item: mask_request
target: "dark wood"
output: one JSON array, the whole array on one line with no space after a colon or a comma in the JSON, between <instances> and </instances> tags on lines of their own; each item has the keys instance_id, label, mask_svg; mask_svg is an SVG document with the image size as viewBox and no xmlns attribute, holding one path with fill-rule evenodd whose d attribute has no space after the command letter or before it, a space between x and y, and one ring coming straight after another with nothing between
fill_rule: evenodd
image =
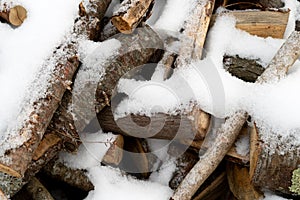
<instances>
[{"instance_id":1,"label":"dark wood","mask_svg":"<svg viewBox=\"0 0 300 200\"><path fill-rule=\"evenodd\" d=\"M125 117L120 118L115 121L110 107L105 107L97 116L98 120L101 127L104 131L143 138L147 138L166 139L171 140L175 139L182 142L186 144L190 143L194 140L200 140L204 139L209 127L210 123L210 116L203 111L198 115L201 119L198 120L194 118L191 118L189 114L183 115L179 114L175 115L171 115L163 113L157 113L150 118L146 116L140 115L129 115ZM150 122L151 120L151 126L148 126Z\"/></svg>"}]
</instances>

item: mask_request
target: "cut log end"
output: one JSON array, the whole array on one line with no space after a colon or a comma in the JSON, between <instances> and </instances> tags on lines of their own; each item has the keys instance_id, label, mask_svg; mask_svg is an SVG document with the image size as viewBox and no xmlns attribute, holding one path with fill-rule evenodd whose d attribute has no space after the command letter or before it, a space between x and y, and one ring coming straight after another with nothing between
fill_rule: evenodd
<instances>
[{"instance_id":1,"label":"cut log end","mask_svg":"<svg viewBox=\"0 0 300 200\"><path fill-rule=\"evenodd\" d=\"M27 12L25 8L19 5L17 6L16 6L10 9L8 19L11 24L15 26L20 26L24 21L27 17Z\"/></svg>"}]
</instances>

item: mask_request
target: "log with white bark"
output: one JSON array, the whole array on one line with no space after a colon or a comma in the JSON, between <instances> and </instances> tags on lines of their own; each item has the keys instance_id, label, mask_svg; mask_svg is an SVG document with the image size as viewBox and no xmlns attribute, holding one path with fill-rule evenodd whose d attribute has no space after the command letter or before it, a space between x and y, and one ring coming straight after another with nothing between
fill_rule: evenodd
<instances>
[{"instance_id":1,"label":"log with white bark","mask_svg":"<svg viewBox=\"0 0 300 200\"><path fill-rule=\"evenodd\" d=\"M211 173L212 173L224 157L233 144L237 137L240 130L248 117L247 112L243 111L238 111L227 119L226 121L218 131L217 137L214 143L201 158L197 164L196 164L177 189L171 199L176 200L186 200L191 199L197 190ZM300 56L300 33L295 30L289 37L276 54L264 72L256 82L260 84L265 83L271 83L279 81L280 78L283 78L288 70Z\"/></svg>"},{"instance_id":2,"label":"log with white bark","mask_svg":"<svg viewBox=\"0 0 300 200\"><path fill-rule=\"evenodd\" d=\"M115 12L111 20L112 24L122 33L128 34L132 32L137 26L143 18L147 14L148 10L151 12L151 6L154 1L155 0L124 0L121 4L119 9Z\"/></svg>"},{"instance_id":3,"label":"log with white bark","mask_svg":"<svg viewBox=\"0 0 300 200\"><path fill-rule=\"evenodd\" d=\"M27 17L27 11L23 6L19 5L13 6L6 4L4 4L2 10L0 10L0 19L2 19L6 21L8 23L14 26L20 26L24 21Z\"/></svg>"},{"instance_id":4,"label":"log with white bark","mask_svg":"<svg viewBox=\"0 0 300 200\"><path fill-rule=\"evenodd\" d=\"M51 75L47 89L42 91L36 92L41 94L31 105L32 112L30 114L24 121L23 127L18 131L20 136L31 133L29 138L19 147L7 150L5 154L0 157L0 188L2 188L5 193L10 194L19 190L21 186L19 183L23 181L22 179L31 162L35 150L38 146L47 127L64 94L65 90L69 89L73 76L79 65L79 61L77 55L78 41L83 38L89 39L95 27L96 23L94 23L100 20L94 15L98 14L94 11L86 10L85 15L78 18L73 26L73 30L70 34L53 53L49 59L45 61L43 69L48 68L49 63L53 63L54 66ZM91 0L88 5L90 6L98 7L97 1ZM100 8L97 11L105 12L107 6ZM38 76L42 76L43 72L40 72Z\"/></svg>"}]
</instances>

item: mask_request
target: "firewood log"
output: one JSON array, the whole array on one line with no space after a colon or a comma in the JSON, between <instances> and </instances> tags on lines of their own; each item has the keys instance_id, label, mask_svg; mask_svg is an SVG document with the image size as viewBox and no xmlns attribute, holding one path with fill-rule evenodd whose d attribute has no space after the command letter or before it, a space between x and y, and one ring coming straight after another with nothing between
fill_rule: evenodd
<instances>
[{"instance_id":1,"label":"firewood log","mask_svg":"<svg viewBox=\"0 0 300 200\"><path fill-rule=\"evenodd\" d=\"M152 4L153 0L124 0L121 4L120 8L114 14L111 21L114 26L122 33L128 34L132 32L143 18L143 16L147 14L148 9L151 11L151 7L150 10L149 8Z\"/></svg>"},{"instance_id":2,"label":"firewood log","mask_svg":"<svg viewBox=\"0 0 300 200\"><path fill-rule=\"evenodd\" d=\"M250 176L253 184L257 187L261 187L266 188L273 191L278 191L287 194L295 194L289 189L292 184L292 175L294 170L297 170L300 164L299 153L300 155L300 146L298 145L291 144L291 141L298 140L292 135L286 138L275 137L271 141L267 142L262 137L263 134L273 134L271 133L266 133L256 126L251 133L251 144L250 165ZM275 144L275 146L270 147L270 142ZM274 135L277 133L273 133Z\"/></svg>"},{"instance_id":3,"label":"firewood log","mask_svg":"<svg viewBox=\"0 0 300 200\"><path fill-rule=\"evenodd\" d=\"M47 91L40 91L41 95L45 93L44 97L37 100L32 106L32 111L28 119L25 119L25 125L19 131L21 136L22 134L31 133L31 137L23 144L21 146L14 149L7 150L5 155L1 156L0 161L0 188L2 188L4 192L8 194L16 192L20 189L20 183L30 163L31 163L33 154L41 140L44 133L53 115L59 104L66 89L68 89L74 74L79 64L77 56L78 41L78 37L82 38L82 36L88 38L90 31L93 27L96 17L94 16L95 12L91 12L88 10L85 16L78 18L74 24L72 33L70 37L60 45L52 55L50 59L54 59L56 64L53 71L53 75L48 88ZM89 1L89 4L97 7L97 1ZM99 11L104 12L107 7L103 8L100 8ZM48 65L49 59L44 65ZM17 177L14 180L11 176Z\"/></svg>"},{"instance_id":4,"label":"firewood log","mask_svg":"<svg viewBox=\"0 0 300 200\"><path fill-rule=\"evenodd\" d=\"M243 30L253 35L257 35L257 36L266 38L267 37L280 38L282 39L284 35L288 21L289 17L289 11L235 11L231 12L222 13L217 15L213 15L211 26L218 16L233 16L236 20L236 28Z\"/></svg>"},{"instance_id":5,"label":"firewood log","mask_svg":"<svg viewBox=\"0 0 300 200\"><path fill-rule=\"evenodd\" d=\"M57 160L53 160L44 167L43 170L46 174L56 179L64 182L74 187L81 189L85 191L89 191L94 189L93 185L88 178L83 170L77 169L72 169L66 166L62 163Z\"/></svg>"},{"instance_id":6,"label":"firewood log","mask_svg":"<svg viewBox=\"0 0 300 200\"><path fill-rule=\"evenodd\" d=\"M113 165L118 165L121 161L123 157L123 155L124 139L122 135L117 135L116 139L115 140L111 146L108 150L103 158L102 162L106 164Z\"/></svg>"},{"instance_id":7,"label":"firewood log","mask_svg":"<svg viewBox=\"0 0 300 200\"><path fill-rule=\"evenodd\" d=\"M176 199L186 200L191 198L197 190L198 188L214 170L222 160L236 139L240 130L248 117L247 112L243 111L237 111L234 115L230 116L218 131L218 134L212 148L209 148L205 155L201 158L182 182L171 199L178 200ZM262 75L258 79L255 83L270 83L279 81L279 79L285 76L288 70L300 56L300 48L298 45L300 42L300 33L295 30L289 37L279 50L270 63ZM193 180L192 185L190 180Z\"/></svg>"},{"instance_id":8,"label":"firewood log","mask_svg":"<svg viewBox=\"0 0 300 200\"><path fill-rule=\"evenodd\" d=\"M170 115L163 113L157 113L153 116L151 118L146 116L136 115L129 115L125 117L120 118L115 121L113 114L110 107L106 107L97 115L101 128L105 131L110 132L117 133L130 136L134 136L144 138L152 137L151 138L172 140L175 139L184 143L190 143L194 140L203 140L208 130L210 123L210 115L198 109L197 115L188 114L184 115L176 114L178 115ZM137 125L135 126L132 126L132 121ZM197 116L197 118L193 118L190 116ZM137 126L141 128L140 130L135 127ZM147 125L151 122L151 127Z\"/></svg>"},{"instance_id":9,"label":"firewood log","mask_svg":"<svg viewBox=\"0 0 300 200\"><path fill-rule=\"evenodd\" d=\"M225 55L223 59L223 65L226 70L231 74L236 77L241 79L247 82L255 82L258 77L263 73L264 69L256 60L253 60L241 58L238 56L231 56Z\"/></svg>"},{"instance_id":10,"label":"firewood log","mask_svg":"<svg viewBox=\"0 0 300 200\"><path fill-rule=\"evenodd\" d=\"M20 26L24 21L27 17L27 11L24 7L20 5L15 5L17 6L9 7L6 3L4 6L4 9L0 11L0 18L4 20L8 23L14 26Z\"/></svg>"}]
</instances>

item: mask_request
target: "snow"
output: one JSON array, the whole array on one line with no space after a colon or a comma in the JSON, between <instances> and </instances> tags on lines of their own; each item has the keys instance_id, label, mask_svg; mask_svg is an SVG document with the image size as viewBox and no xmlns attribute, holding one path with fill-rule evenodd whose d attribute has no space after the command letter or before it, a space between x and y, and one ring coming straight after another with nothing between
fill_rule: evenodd
<instances>
[{"instance_id":1,"label":"snow","mask_svg":"<svg viewBox=\"0 0 300 200\"><path fill-rule=\"evenodd\" d=\"M290 200L292 199L287 199L279 196L269 191L265 191L267 192L264 192L264 196L266 196L262 199L265 200Z\"/></svg>"},{"instance_id":2,"label":"snow","mask_svg":"<svg viewBox=\"0 0 300 200\"><path fill-rule=\"evenodd\" d=\"M105 134L101 131L99 131L95 133L84 133L80 135L82 142L82 143L79 147L75 155L64 152L60 152L60 161L66 165L67 166L74 169L85 169L90 168L96 166L98 166L104 156L114 140L115 140L116 136L110 133L106 134Z\"/></svg>"},{"instance_id":3,"label":"snow","mask_svg":"<svg viewBox=\"0 0 300 200\"><path fill-rule=\"evenodd\" d=\"M31 111L29 107L34 100L43 97L47 84L48 76L54 66L49 63L49 65L43 65L44 61L50 56L55 47L63 40L66 33L70 31L78 11L79 0L74 1L72 0L61 1L57 0L35 0L31 1L19 0L15 2L25 7L28 11L27 18L21 26L17 28L13 28L5 23L0 23L0 58L1 62L0 69L0 91L1 95L0 102L0 129L1 147L0 154L2 155L5 149L14 147L22 143L28 136L21 138L16 138L18 128L22 126L24 116L28 116ZM42 71L45 75L37 79L37 74ZM7 138L12 138L12 141L8 141ZM61 9L56 9L58 4ZM4 1L9 3L12 1Z\"/></svg>"},{"instance_id":4,"label":"snow","mask_svg":"<svg viewBox=\"0 0 300 200\"><path fill-rule=\"evenodd\" d=\"M143 181L135 179L131 177L122 175L118 169L114 169L109 167L94 167L88 170L89 176L91 180L95 187L95 190L90 192L86 200L104 199L115 200L123 199L126 200L141 200L139 199L148 200L168 200L173 192L168 186L162 185L158 183L147 181Z\"/></svg>"},{"instance_id":5,"label":"snow","mask_svg":"<svg viewBox=\"0 0 300 200\"><path fill-rule=\"evenodd\" d=\"M236 151L239 155L246 156L248 153L249 155L250 150L249 135L250 134L248 134L240 136L236 142L235 141Z\"/></svg>"}]
</instances>

